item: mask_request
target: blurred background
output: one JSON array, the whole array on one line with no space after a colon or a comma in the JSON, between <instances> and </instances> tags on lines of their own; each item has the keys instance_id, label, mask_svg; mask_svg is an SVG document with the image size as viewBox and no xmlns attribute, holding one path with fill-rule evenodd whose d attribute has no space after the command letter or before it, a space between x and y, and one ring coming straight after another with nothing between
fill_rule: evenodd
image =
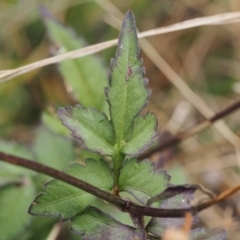
<instances>
[{"instance_id":1,"label":"blurred background","mask_svg":"<svg viewBox=\"0 0 240 240\"><path fill-rule=\"evenodd\" d=\"M236 0L223 1L215 0L200 0L196 1L182 0L123 1L53 0L49 1L27 0L0 0L0 71L15 68L71 50L117 38L119 33L119 24L122 20L122 16L129 8L134 12L138 28L140 32L169 25L190 19L240 10L240 2ZM205 26L154 36L141 41L142 46L141 55L152 92L147 110L155 113L158 117L160 134L159 143L164 142L170 135L174 135L198 123L239 99L240 87L240 23L223 25ZM89 153L81 151L76 142L70 140L69 133L59 122L56 113L57 107L74 105L79 102L85 106L93 106L100 110L107 110L102 89L108 85L107 77L110 67L110 59L115 56L116 47L112 47L91 56L47 66L24 74L7 81L0 81L0 149L36 160L62 170L71 162L90 155ZM239 112L237 111L224 119L225 123L224 128L231 136L226 136L223 131L212 127L184 141L177 146L156 154L152 158L159 167L167 169L172 177L171 182L175 184L190 183L201 184L217 193L240 183L240 136ZM230 239L239 239L240 204L239 193L227 200L200 213L200 222L208 227L220 227L226 229ZM28 218L24 226L36 226L48 224L49 228L41 239L48 239L50 235L60 231L49 219L41 221L34 217L34 225ZM6 201L14 196L18 196L16 192L6 192L6 178L0 176L0 186ZM24 209L42 188L40 182L38 188L29 193L29 200ZM34 239L31 232L21 239ZM64 239L65 234L62 229L61 237L49 239ZM156 60L164 58L168 65ZM0 212L0 222L5 219ZM157 53L157 58L152 59L153 53ZM21 225L18 232L24 232ZM173 69L179 77L172 74ZM10 169L8 174L14 178ZM4 202L0 196L0 203ZM44 178L41 183L48 178Z\"/></svg>"}]
</instances>

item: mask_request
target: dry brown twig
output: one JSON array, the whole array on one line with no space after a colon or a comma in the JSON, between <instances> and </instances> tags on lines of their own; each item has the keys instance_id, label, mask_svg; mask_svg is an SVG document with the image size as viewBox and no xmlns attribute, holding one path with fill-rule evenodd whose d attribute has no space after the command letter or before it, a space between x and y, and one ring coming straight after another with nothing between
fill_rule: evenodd
<instances>
[{"instance_id":1,"label":"dry brown twig","mask_svg":"<svg viewBox=\"0 0 240 240\"><path fill-rule=\"evenodd\" d=\"M233 104L220 111L217 113L212 117L203 121L196 125L182 132L181 132L174 136L170 138L156 147L152 149L147 150L147 151L138 157L139 162L140 161L145 159L157 152L163 151L165 149L177 144L186 139L206 129L212 125L214 123L227 116L227 115L232 113L240 108L240 101L238 101Z\"/></svg>"},{"instance_id":2,"label":"dry brown twig","mask_svg":"<svg viewBox=\"0 0 240 240\"><path fill-rule=\"evenodd\" d=\"M23 74L38 68L70 59L72 59L85 56L99 52L105 49L117 45L117 39L108 41L83 48L68 52L52 57L35 62L15 69L9 70L2 70L0 73L0 82L7 81L15 77ZM220 14L212 16L193 19L174 24L166 27L163 27L146 31L138 34L138 38L143 38L157 35L181 30L191 28L207 25L219 25L226 24L235 23L240 21L240 12L233 12L229 13Z\"/></svg>"}]
</instances>

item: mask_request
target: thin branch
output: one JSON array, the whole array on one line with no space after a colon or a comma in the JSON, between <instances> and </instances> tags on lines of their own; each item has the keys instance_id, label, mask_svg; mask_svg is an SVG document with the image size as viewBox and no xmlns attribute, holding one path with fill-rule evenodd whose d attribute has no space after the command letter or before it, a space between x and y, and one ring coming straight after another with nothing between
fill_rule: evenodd
<instances>
[{"instance_id":1,"label":"thin branch","mask_svg":"<svg viewBox=\"0 0 240 240\"><path fill-rule=\"evenodd\" d=\"M14 165L21 166L26 168L52 177L56 179L60 180L69 184L85 191L114 205L119 208L123 211L127 212L133 215L144 216L148 216L166 218L171 218L184 217L187 212L191 212L194 216L198 212L209 207L230 196L234 194L235 192L240 190L240 185L225 191L216 197L204 203L189 208L179 209L160 209L148 207L141 206L132 202L127 201L120 198L110 193L97 188L94 186L74 177L62 172L42 164L28 160L23 158L0 152L0 161L10 163Z\"/></svg>"},{"instance_id":2,"label":"thin branch","mask_svg":"<svg viewBox=\"0 0 240 240\"><path fill-rule=\"evenodd\" d=\"M118 207L123 208L125 207L126 203L125 201L115 196L110 193L97 188L94 186L72 176L60 171L37 162L36 162L19 157L4 153L5 152L0 152L0 160L5 162L12 163L10 164L21 166L32 170L52 177L56 179L60 180L69 184L85 191L111 203L115 203Z\"/></svg>"},{"instance_id":3,"label":"thin branch","mask_svg":"<svg viewBox=\"0 0 240 240\"><path fill-rule=\"evenodd\" d=\"M235 111L240 108L240 100L236 102L217 113L212 117L203 121L200 123L180 133L175 136L171 137L166 141L161 144L155 148L149 150L144 153L138 157L138 160L141 161L149 157L153 154L164 150L175 145L188 138L204 130L209 127L215 122L225 117L229 114Z\"/></svg>"},{"instance_id":4,"label":"thin branch","mask_svg":"<svg viewBox=\"0 0 240 240\"><path fill-rule=\"evenodd\" d=\"M233 195L238 191L240 190L240 185L237 185L237 186L230 188L227 189L214 198L209 200L209 201L203 203L198 205L195 207L196 211L200 211L209 207L220 202L221 201Z\"/></svg>"},{"instance_id":5,"label":"thin branch","mask_svg":"<svg viewBox=\"0 0 240 240\"><path fill-rule=\"evenodd\" d=\"M5 152L0 152L0 160L14 165L21 166L52 177L56 179L60 180L69 184L85 191L116 206L123 211L131 213L135 215L147 216L164 217L162 218L171 217L183 217L186 211L189 211L189 209L159 209L144 207L128 201L126 201L110 193L100 189L88 183L74 177L65 173L52 168L42 164L32 161L19 157L4 153Z\"/></svg>"}]
</instances>

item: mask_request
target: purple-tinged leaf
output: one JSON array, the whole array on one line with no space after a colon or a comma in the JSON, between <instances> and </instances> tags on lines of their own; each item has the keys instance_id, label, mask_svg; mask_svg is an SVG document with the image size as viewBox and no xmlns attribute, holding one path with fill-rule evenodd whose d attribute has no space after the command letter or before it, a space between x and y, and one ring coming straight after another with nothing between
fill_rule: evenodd
<instances>
[{"instance_id":1,"label":"purple-tinged leaf","mask_svg":"<svg viewBox=\"0 0 240 240\"><path fill-rule=\"evenodd\" d=\"M198 188L199 190L199 185L194 185L187 184L183 185L173 185L166 188L162 193L158 194L157 195L153 197L148 200L147 204L149 207L152 203L161 201L165 199L171 198L177 195L187 193L190 191L195 192Z\"/></svg>"},{"instance_id":2,"label":"purple-tinged leaf","mask_svg":"<svg viewBox=\"0 0 240 240\"><path fill-rule=\"evenodd\" d=\"M184 218L155 218L155 217L151 219L146 228L147 231L159 237L162 235L165 230L171 227L178 228L183 224ZM169 198L165 200L160 204L159 208L164 209L177 209L186 208L190 207L189 201L194 199L193 195L194 191L195 190L189 189L191 190L186 191L182 194L177 195L173 197ZM196 221L196 218L193 220Z\"/></svg>"},{"instance_id":3,"label":"purple-tinged leaf","mask_svg":"<svg viewBox=\"0 0 240 240\"><path fill-rule=\"evenodd\" d=\"M76 107L67 107L58 109L58 114L64 125L72 131L72 136L81 141L82 143L82 147L102 155L113 155L115 151L114 147L114 138L115 138L113 129L111 124L104 113L100 113L96 110L92 108L87 109L79 105L74 106Z\"/></svg>"},{"instance_id":4,"label":"purple-tinged leaf","mask_svg":"<svg viewBox=\"0 0 240 240\"><path fill-rule=\"evenodd\" d=\"M226 231L224 229L216 228L209 228L211 229L203 228L197 228L193 230L192 230L190 234L190 240L226 240Z\"/></svg>"},{"instance_id":5,"label":"purple-tinged leaf","mask_svg":"<svg viewBox=\"0 0 240 240\"><path fill-rule=\"evenodd\" d=\"M157 121L155 114L151 113L147 113L144 117L140 115L138 115L134 121L133 125L133 129L131 135L131 137L127 140L126 145L123 146L122 152L127 155L138 155L141 153L148 147L153 143L152 140L155 136L156 135Z\"/></svg>"},{"instance_id":6,"label":"purple-tinged leaf","mask_svg":"<svg viewBox=\"0 0 240 240\"><path fill-rule=\"evenodd\" d=\"M76 216L72 221L72 226L71 228L73 232L80 235L82 240L129 240L142 239L142 233L138 230L132 227L127 225L123 225L123 224L119 222L111 216L105 213L94 207L89 207L81 214Z\"/></svg>"},{"instance_id":7,"label":"purple-tinged leaf","mask_svg":"<svg viewBox=\"0 0 240 240\"><path fill-rule=\"evenodd\" d=\"M137 35L134 16L132 12L128 11L124 19L120 35L116 54L116 58L111 60L111 70L109 83L110 87L106 89L106 93L110 108L110 114L116 137L116 148L121 152L127 155L136 155L144 150L151 143L152 139L155 135L155 131L157 123L156 118L154 114L148 114L144 117L139 116L135 118L146 105L150 92L146 87L148 80L144 78L145 69L142 66L142 61L139 57L139 48Z\"/></svg>"}]
</instances>

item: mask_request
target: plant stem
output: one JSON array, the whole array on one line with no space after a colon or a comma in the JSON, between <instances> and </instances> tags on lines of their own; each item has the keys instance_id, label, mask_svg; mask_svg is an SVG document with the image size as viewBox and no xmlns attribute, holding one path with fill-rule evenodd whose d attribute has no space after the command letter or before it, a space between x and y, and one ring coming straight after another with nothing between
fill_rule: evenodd
<instances>
[{"instance_id":1,"label":"plant stem","mask_svg":"<svg viewBox=\"0 0 240 240\"><path fill-rule=\"evenodd\" d=\"M34 171L45 174L54 178L60 180L87 192L114 205L123 211L132 214L140 216L148 216L166 218L173 218L184 217L187 212L191 212L194 216L198 212L207 208L219 202L235 193L235 192L240 190L240 185L227 190L214 198L204 203L189 208L179 209L161 209L141 206L129 201L124 200L110 193L97 188L90 184L67 174L42 164L19 157L14 156L0 151L0 160L14 165L21 166Z\"/></svg>"},{"instance_id":2,"label":"plant stem","mask_svg":"<svg viewBox=\"0 0 240 240\"><path fill-rule=\"evenodd\" d=\"M209 127L215 122L225 117L229 114L235 111L240 108L240 101L238 101L233 104L229 106L217 113L212 117L203 121L196 125L170 138L155 148L149 150L144 153L138 157L138 160L141 161L149 157L153 154L164 150L168 148L181 142L181 141L186 139L204 130Z\"/></svg>"},{"instance_id":3,"label":"plant stem","mask_svg":"<svg viewBox=\"0 0 240 240\"><path fill-rule=\"evenodd\" d=\"M117 196L119 195L118 182L119 177L120 173L121 166L123 161L125 157L125 155L124 155L119 152L116 155L116 157L113 157L113 167L114 181L113 194Z\"/></svg>"}]
</instances>

